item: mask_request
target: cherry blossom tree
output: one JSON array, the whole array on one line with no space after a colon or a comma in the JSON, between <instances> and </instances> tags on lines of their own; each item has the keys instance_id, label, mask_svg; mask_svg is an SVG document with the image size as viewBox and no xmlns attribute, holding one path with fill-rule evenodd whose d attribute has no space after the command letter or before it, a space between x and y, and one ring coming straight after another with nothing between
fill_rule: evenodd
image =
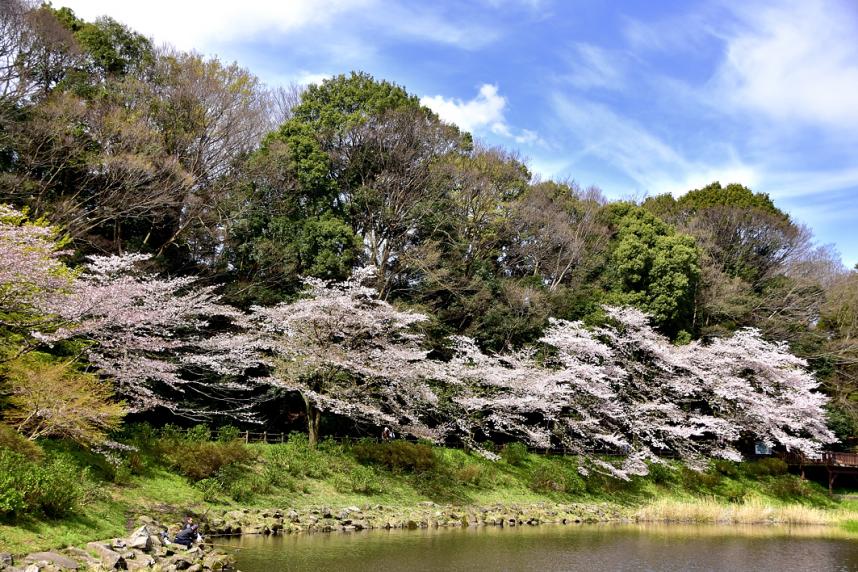
<instances>
[{"instance_id":1,"label":"cherry blossom tree","mask_svg":"<svg viewBox=\"0 0 858 572\"><path fill-rule=\"evenodd\" d=\"M59 230L40 220L30 221L25 213L5 205L0 205L0 328L3 332L5 360L29 348L26 335L33 328L51 328L57 326L57 319L46 308L58 305L70 290L75 274L60 260L65 253Z\"/></svg>"},{"instance_id":2,"label":"cherry blossom tree","mask_svg":"<svg viewBox=\"0 0 858 572\"><path fill-rule=\"evenodd\" d=\"M44 342L54 342L64 339L77 339L85 342L84 357L101 374L115 381L118 392L126 398L132 412L162 407L182 415L198 416L218 407L235 416L245 417L252 403L239 401L229 395L233 390L246 389L253 384L253 379L229 376L220 365L227 361L237 363L241 356L253 351L252 346L240 343L218 348L205 342L212 334L210 324L217 320L225 327L242 316L237 310L218 303L213 288L196 286L192 277L161 278L141 271L138 265L148 259L147 255L130 254L122 256L92 257L82 273L75 279L70 293L46 306L47 311L62 318L66 325L51 333L37 335ZM203 407L190 407L192 402L203 402Z\"/></svg>"},{"instance_id":3,"label":"cherry blossom tree","mask_svg":"<svg viewBox=\"0 0 858 572\"><path fill-rule=\"evenodd\" d=\"M421 346L422 336L412 331L411 327L427 319L423 314L398 310L389 303L378 300L374 289L362 287L360 283L375 276L372 269L363 269L345 283L329 283L316 279L306 279L307 298L267 308L255 307L249 320L249 327L258 332L268 345L269 363L273 368L272 382L281 387L299 392L305 401L310 443L317 443L322 412L328 412L379 425L390 425L407 434L439 440L446 430L438 413L439 399L429 381L445 377L445 364L427 359L428 350Z\"/></svg>"},{"instance_id":4,"label":"cherry blossom tree","mask_svg":"<svg viewBox=\"0 0 858 572\"><path fill-rule=\"evenodd\" d=\"M744 330L727 339L676 346L653 329L647 316L636 309L605 307L610 324L590 330L580 323L553 319L537 346L501 355L485 354L470 337L452 337L453 358L447 361L430 359L420 334L413 329L427 318L378 300L375 291L360 284L370 276L366 270L342 284L307 279L307 298L269 308L255 308L243 327L257 334L256 348L266 353L274 384L300 392L306 402L310 440L317 441L321 412L331 412L361 421L396 426L402 432L438 440L453 438L481 450L483 440L507 437L540 448L559 446L585 456L590 466L622 478L647 472L647 464L674 455L699 468L712 456L740 460L737 443L743 439L759 440L812 456L833 439L824 422L823 407L825 400L803 361L789 354L785 345L765 342L755 330ZM619 467L601 460L599 453L622 453ZM248 367L240 358L237 369Z\"/></svg>"}]
</instances>

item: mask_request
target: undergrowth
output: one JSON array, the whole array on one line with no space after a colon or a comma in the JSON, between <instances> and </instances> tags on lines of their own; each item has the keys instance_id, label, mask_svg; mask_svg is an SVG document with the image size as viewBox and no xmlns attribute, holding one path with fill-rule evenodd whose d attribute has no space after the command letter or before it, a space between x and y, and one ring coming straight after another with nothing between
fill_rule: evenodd
<instances>
[{"instance_id":1,"label":"undergrowth","mask_svg":"<svg viewBox=\"0 0 858 572\"><path fill-rule=\"evenodd\" d=\"M324 440L313 449L304 434L293 434L283 444L244 444L237 431L219 430L220 440L212 440L209 430L202 426L189 432L168 426L159 430L143 425L130 427L118 439L125 444L118 450L97 453L63 441L47 441L38 446L4 435L0 443L0 541L35 549L55 546L56 539L91 540L90 534L121 528L131 515L149 511L177 515L185 511L203 513L213 507L307 507L375 504L406 507L428 500L438 503L477 504L551 502L568 503L608 503L621 508L630 516L667 520L672 518L718 522L730 514L743 522L771 514L766 507L782 510L774 520L818 522L827 511L844 510L845 504L832 500L822 486L788 473L786 465L774 458L742 463L713 461L707 471L693 471L676 462L652 464L648 475L622 480L584 468L576 457L534 455L515 443L501 449L501 460L494 461L460 450L398 440L389 442ZM857 512L850 506L840 520L855 519Z\"/></svg>"}]
</instances>

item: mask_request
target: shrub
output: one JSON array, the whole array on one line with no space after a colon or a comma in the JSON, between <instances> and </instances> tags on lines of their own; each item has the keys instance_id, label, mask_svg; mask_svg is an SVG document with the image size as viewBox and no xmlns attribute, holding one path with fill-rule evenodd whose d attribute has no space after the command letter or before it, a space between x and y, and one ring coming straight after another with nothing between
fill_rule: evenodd
<instances>
[{"instance_id":1,"label":"shrub","mask_svg":"<svg viewBox=\"0 0 858 572\"><path fill-rule=\"evenodd\" d=\"M528 460L528 452L526 446L521 443L516 442L505 445L501 451L501 457L510 465L517 466L521 466Z\"/></svg>"},{"instance_id":2,"label":"shrub","mask_svg":"<svg viewBox=\"0 0 858 572\"><path fill-rule=\"evenodd\" d=\"M666 463L653 463L648 466L649 474L649 479L655 484L660 485L664 485L672 483L676 481L678 477L677 469Z\"/></svg>"},{"instance_id":3,"label":"shrub","mask_svg":"<svg viewBox=\"0 0 858 572\"><path fill-rule=\"evenodd\" d=\"M191 441L178 444L165 453L169 463L183 475L192 480L200 480L214 476L221 468L232 465L245 465L253 459L253 452L242 443L237 441L227 442Z\"/></svg>"},{"instance_id":4,"label":"shrub","mask_svg":"<svg viewBox=\"0 0 858 572\"><path fill-rule=\"evenodd\" d=\"M338 491L342 493L349 493L372 494L382 492L383 488L376 472L372 467L357 465L344 474L338 474L335 479L335 486Z\"/></svg>"},{"instance_id":5,"label":"shrub","mask_svg":"<svg viewBox=\"0 0 858 572\"><path fill-rule=\"evenodd\" d=\"M58 517L69 513L79 505L84 495L84 484L87 480L88 472L86 468L82 471L72 460L64 456L61 456L53 459L38 471L38 481L33 504L48 516Z\"/></svg>"},{"instance_id":6,"label":"shrub","mask_svg":"<svg viewBox=\"0 0 858 572\"><path fill-rule=\"evenodd\" d=\"M241 431L237 427L229 425L225 425L218 429L218 440L223 442L227 442L237 440L241 438Z\"/></svg>"},{"instance_id":7,"label":"shrub","mask_svg":"<svg viewBox=\"0 0 858 572\"><path fill-rule=\"evenodd\" d=\"M32 462L20 454L6 449L0 449L0 515L11 516L28 513L32 514L41 513L51 517L61 516L70 512L80 504L83 499L89 475L85 468L83 472L72 460L64 456L58 456L42 464Z\"/></svg>"},{"instance_id":8,"label":"shrub","mask_svg":"<svg viewBox=\"0 0 858 572\"><path fill-rule=\"evenodd\" d=\"M27 469L31 463L19 453L6 449L0 448L0 516L7 516L25 512L28 507L26 495L30 487L30 480Z\"/></svg>"},{"instance_id":9,"label":"shrub","mask_svg":"<svg viewBox=\"0 0 858 572\"><path fill-rule=\"evenodd\" d=\"M195 482L194 487L201 491L203 495L203 499L208 502L216 502L220 497L223 492L221 484L214 478L208 478Z\"/></svg>"},{"instance_id":10,"label":"shrub","mask_svg":"<svg viewBox=\"0 0 858 572\"><path fill-rule=\"evenodd\" d=\"M774 476L786 474L788 470L788 466L786 462L781 459L770 457L750 462L744 463L742 468L747 475L752 477L769 476Z\"/></svg>"},{"instance_id":11,"label":"shrub","mask_svg":"<svg viewBox=\"0 0 858 572\"><path fill-rule=\"evenodd\" d=\"M713 469L722 475L734 478L739 477L739 469L738 464L732 461L721 459L715 459L712 464Z\"/></svg>"},{"instance_id":12,"label":"shrub","mask_svg":"<svg viewBox=\"0 0 858 572\"><path fill-rule=\"evenodd\" d=\"M365 464L371 463L381 465L393 471L401 471L424 472L434 469L438 463L433 448L428 445L420 443L411 443L401 440L397 440L381 443L365 440L361 440L351 448L358 461Z\"/></svg>"},{"instance_id":13,"label":"shrub","mask_svg":"<svg viewBox=\"0 0 858 572\"><path fill-rule=\"evenodd\" d=\"M745 486L740 483L734 482L728 482L721 491L721 494L730 502L740 504L744 502L747 496L748 492Z\"/></svg>"},{"instance_id":14,"label":"shrub","mask_svg":"<svg viewBox=\"0 0 858 572\"><path fill-rule=\"evenodd\" d=\"M190 441L203 442L211 440L211 431L208 426L202 424L198 424L187 430L185 437L186 440Z\"/></svg>"},{"instance_id":15,"label":"shrub","mask_svg":"<svg viewBox=\"0 0 858 572\"><path fill-rule=\"evenodd\" d=\"M807 482L793 476L784 476L774 480L768 486L768 492L773 496L779 498L803 498L811 495L811 487Z\"/></svg>"},{"instance_id":16,"label":"shrub","mask_svg":"<svg viewBox=\"0 0 858 572\"><path fill-rule=\"evenodd\" d=\"M159 435L159 431L154 428L150 423L146 422L132 424L127 426L123 432L126 441L132 444L139 450L151 451L157 446L157 442Z\"/></svg>"},{"instance_id":17,"label":"shrub","mask_svg":"<svg viewBox=\"0 0 858 572\"><path fill-rule=\"evenodd\" d=\"M694 490L707 489L711 489L717 486L721 480L721 475L717 473L698 471L683 467L682 472L682 480L685 487Z\"/></svg>"},{"instance_id":18,"label":"shrub","mask_svg":"<svg viewBox=\"0 0 858 572\"><path fill-rule=\"evenodd\" d=\"M294 477L306 477L318 479L327 477L330 473L330 465L328 457L322 451L332 446L326 440L319 446L318 450L310 447L306 433L292 433L286 443L271 445L265 448L265 462L275 470L282 471Z\"/></svg>"}]
</instances>

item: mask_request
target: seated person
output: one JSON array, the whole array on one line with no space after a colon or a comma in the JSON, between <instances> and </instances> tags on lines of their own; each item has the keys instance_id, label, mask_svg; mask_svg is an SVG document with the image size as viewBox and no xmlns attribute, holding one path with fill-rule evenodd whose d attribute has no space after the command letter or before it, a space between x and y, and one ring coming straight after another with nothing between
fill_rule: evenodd
<instances>
[{"instance_id":1,"label":"seated person","mask_svg":"<svg viewBox=\"0 0 858 572\"><path fill-rule=\"evenodd\" d=\"M202 539L198 533L198 525L194 524L181 530L176 536L174 540L175 543L183 545L186 547L190 547L194 542Z\"/></svg>"}]
</instances>

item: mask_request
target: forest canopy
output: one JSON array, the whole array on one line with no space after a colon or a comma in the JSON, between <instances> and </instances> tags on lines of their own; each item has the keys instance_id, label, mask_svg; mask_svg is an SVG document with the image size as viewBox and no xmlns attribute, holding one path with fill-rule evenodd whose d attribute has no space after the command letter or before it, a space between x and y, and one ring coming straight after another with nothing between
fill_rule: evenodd
<instances>
[{"instance_id":1,"label":"forest canopy","mask_svg":"<svg viewBox=\"0 0 858 572\"><path fill-rule=\"evenodd\" d=\"M438 117L403 86L359 72L344 73L315 85L268 88L248 69L195 53L160 46L108 16L86 23L68 9L11 0L0 9L0 416L28 437L59 435L94 443L116 428L124 411L163 416L233 418L279 426L269 402L300 394L311 438L318 437L320 415L342 416L368 425L386 423L419 437L467 442L478 448L493 440L627 452L626 472L662 454L736 458L748 438L813 455L836 437L846 446L858 431L858 344L858 271L843 268L835 252L815 244L810 231L779 208L769 196L740 185L714 183L679 196L656 194L640 201L608 200L602 190L567 180L539 180L516 151L488 146ZM69 400L88 412L77 426L44 427L27 413L39 399L33 374L67 388Z\"/></svg>"}]
</instances>

